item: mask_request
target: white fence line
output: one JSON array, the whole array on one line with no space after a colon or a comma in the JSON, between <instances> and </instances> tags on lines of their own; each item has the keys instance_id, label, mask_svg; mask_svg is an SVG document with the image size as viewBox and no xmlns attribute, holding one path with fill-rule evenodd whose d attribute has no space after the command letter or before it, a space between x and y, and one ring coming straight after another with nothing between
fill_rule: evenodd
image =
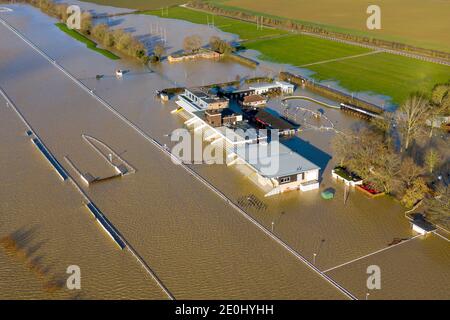
<instances>
[{"instance_id":1,"label":"white fence line","mask_svg":"<svg viewBox=\"0 0 450 320\"><path fill-rule=\"evenodd\" d=\"M421 236L420 234L394 245L389 246L373 252L368 254L349 261L323 271L325 273L329 272L336 269L352 263L357 261L379 253L403 244L408 242L412 240Z\"/></svg>"}]
</instances>

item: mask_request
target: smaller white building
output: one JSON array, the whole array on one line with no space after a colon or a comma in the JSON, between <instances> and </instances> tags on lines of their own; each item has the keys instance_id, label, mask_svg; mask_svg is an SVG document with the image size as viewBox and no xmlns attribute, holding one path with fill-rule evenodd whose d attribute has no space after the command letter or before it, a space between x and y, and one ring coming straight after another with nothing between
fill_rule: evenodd
<instances>
[{"instance_id":1,"label":"smaller white building","mask_svg":"<svg viewBox=\"0 0 450 320\"><path fill-rule=\"evenodd\" d=\"M417 217L411 222L412 224L412 230L422 235L425 235L436 230L436 227L432 224L427 221L421 217Z\"/></svg>"},{"instance_id":2,"label":"smaller white building","mask_svg":"<svg viewBox=\"0 0 450 320\"><path fill-rule=\"evenodd\" d=\"M293 94L295 89L295 86L292 84L287 82L281 81L276 81L276 84L280 87L282 92L286 94Z\"/></svg>"},{"instance_id":3,"label":"smaller white building","mask_svg":"<svg viewBox=\"0 0 450 320\"><path fill-rule=\"evenodd\" d=\"M281 81L276 81L275 83L252 86L249 87L250 90L254 90L255 95L265 94L277 90L281 90L282 93L287 94L292 94L294 91L295 87L294 85L287 82Z\"/></svg>"}]
</instances>

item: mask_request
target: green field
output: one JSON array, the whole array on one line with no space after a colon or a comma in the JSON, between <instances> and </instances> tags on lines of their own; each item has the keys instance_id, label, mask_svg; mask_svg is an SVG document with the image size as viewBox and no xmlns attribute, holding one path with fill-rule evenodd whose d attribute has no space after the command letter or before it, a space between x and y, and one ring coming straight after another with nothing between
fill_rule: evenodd
<instances>
[{"instance_id":1,"label":"green field","mask_svg":"<svg viewBox=\"0 0 450 320\"><path fill-rule=\"evenodd\" d=\"M215 25L223 31L239 35L241 39L247 40L242 43L246 48L256 50L261 53L260 58L269 61L300 66L313 63L324 62L320 64L307 66L306 68L315 72L313 77L318 80L335 80L343 87L354 92L371 92L392 97L394 103L401 103L412 92L416 91L429 92L436 83L447 82L450 78L450 67L387 53L377 53L370 55L357 57L369 53L373 50L305 35L291 35L284 31L273 29L256 30L255 24L248 23L230 18L215 16ZM169 15L163 17L190 21L194 23L206 24L208 15L211 22L211 15L201 12L178 7L169 9ZM161 11L149 11L148 14L161 16ZM346 57L349 59L338 61L327 61Z\"/></svg>"},{"instance_id":2,"label":"green field","mask_svg":"<svg viewBox=\"0 0 450 320\"><path fill-rule=\"evenodd\" d=\"M270 28L265 28L262 30L257 30L256 24L241 21L225 17L214 15L214 23L216 27L225 32L236 34L240 37L241 40L250 40L267 37L277 36L287 34L288 32L281 30ZM198 24L207 24L208 22L212 22L213 15L180 7L174 7L168 9L168 15L166 12L163 17L161 10L156 10L145 12L146 14L167 18L183 20Z\"/></svg>"},{"instance_id":3,"label":"green field","mask_svg":"<svg viewBox=\"0 0 450 320\"><path fill-rule=\"evenodd\" d=\"M386 95L392 97L394 103L400 103L413 91L429 92L436 83L447 82L450 78L450 67L387 53L376 53L371 55L350 58L345 60L326 62L305 67L315 72L313 77L318 80L335 80L343 87L354 92L363 91ZM245 44L247 48L257 50L262 53L260 58L274 62L285 63L297 66L371 52L367 49L308 36L295 35L271 40L256 41Z\"/></svg>"},{"instance_id":4,"label":"green field","mask_svg":"<svg viewBox=\"0 0 450 320\"><path fill-rule=\"evenodd\" d=\"M215 5L227 9L245 12L256 15L285 19L290 19L305 24L316 25L332 31L362 36L373 37L390 41L404 43L419 47L450 52L450 25L449 21L450 9L450 1L444 0L379 0L375 1L367 0L263 0L256 1L251 0L208 0ZM382 26L380 30L368 30L366 26L367 15L366 10L370 4L378 5L381 9L381 22Z\"/></svg>"},{"instance_id":5,"label":"green field","mask_svg":"<svg viewBox=\"0 0 450 320\"><path fill-rule=\"evenodd\" d=\"M315 72L314 78L320 80L328 80L332 79L338 81L342 87L355 92L362 91L368 91L392 97L394 103L400 103L407 98L410 93L416 91L420 91L428 94L435 84L450 81L450 67L396 55L385 53L378 53L373 55L360 57L334 62L322 64L306 67Z\"/></svg>"},{"instance_id":6,"label":"green field","mask_svg":"<svg viewBox=\"0 0 450 320\"><path fill-rule=\"evenodd\" d=\"M292 35L269 40L257 40L244 43L245 48L256 50L262 53L260 58L271 61L285 63L295 66L299 66L325 60L347 57L371 52L373 50L365 48L327 40L315 37L300 35Z\"/></svg>"},{"instance_id":7,"label":"green field","mask_svg":"<svg viewBox=\"0 0 450 320\"><path fill-rule=\"evenodd\" d=\"M96 43L91 40L78 32L76 30L70 29L68 28L66 24L62 23L56 23L55 25L62 31L64 32L73 38L85 44L87 48L88 48L101 54L113 60L117 60L121 58L109 51L104 49L98 48Z\"/></svg>"}]
</instances>

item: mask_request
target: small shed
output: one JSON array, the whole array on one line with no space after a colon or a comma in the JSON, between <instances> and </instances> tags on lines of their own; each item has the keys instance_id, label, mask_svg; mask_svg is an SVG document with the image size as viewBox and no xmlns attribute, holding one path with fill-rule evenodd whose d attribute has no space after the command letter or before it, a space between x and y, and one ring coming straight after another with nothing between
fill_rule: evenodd
<instances>
[{"instance_id":1,"label":"small shed","mask_svg":"<svg viewBox=\"0 0 450 320\"><path fill-rule=\"evenodd\" d=\"M436 230L436 227L432 224L424 219L422 215L416 215L412 221L412 229L418 233L422 235L423 235L427 234Z\"/></svg>"}]
</instances>

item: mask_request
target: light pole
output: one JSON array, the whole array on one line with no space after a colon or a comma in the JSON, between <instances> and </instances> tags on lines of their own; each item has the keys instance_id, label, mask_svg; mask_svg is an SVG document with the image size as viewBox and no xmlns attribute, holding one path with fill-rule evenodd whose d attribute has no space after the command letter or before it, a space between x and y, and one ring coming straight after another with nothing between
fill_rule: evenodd
<instances>
[{"instance_id":1,"label":"light pole","mask_svg":"<svg viewBox=\"0 0 450 320\"><path fill-rule=\"evenodd\" d=\"M317 253L313 253L313 263L315 266L316 258Z\"/></svg>"},{"instance_id":2,"label":"light pole","mask_svg":"<svg viewBox=\"0 0 450 320\"><path fill-rule=\"evenodd\" d=\"M112 164L112 155L113 154L109 153L109 159Z\"/></svg>"},{"instance_id":3,"label":"light pole","mask_svg":"<svg viewBox=\"0 0 450 320\"><path fill-rule=\"evenodd\" d=\"M272 221L271 226L271 230L273 234L274 231L274 221Z\"/></svg>"},{"instance_id":4,"label":"light pole","mask_svg":"<svg viewBox=\"0 0 450 320\"><path fill-rule=\"evenodd\" d=\"M368 299L370 294L371 293L366 293L366 300L370 300Z\"/></svg>"}]
</instances>

